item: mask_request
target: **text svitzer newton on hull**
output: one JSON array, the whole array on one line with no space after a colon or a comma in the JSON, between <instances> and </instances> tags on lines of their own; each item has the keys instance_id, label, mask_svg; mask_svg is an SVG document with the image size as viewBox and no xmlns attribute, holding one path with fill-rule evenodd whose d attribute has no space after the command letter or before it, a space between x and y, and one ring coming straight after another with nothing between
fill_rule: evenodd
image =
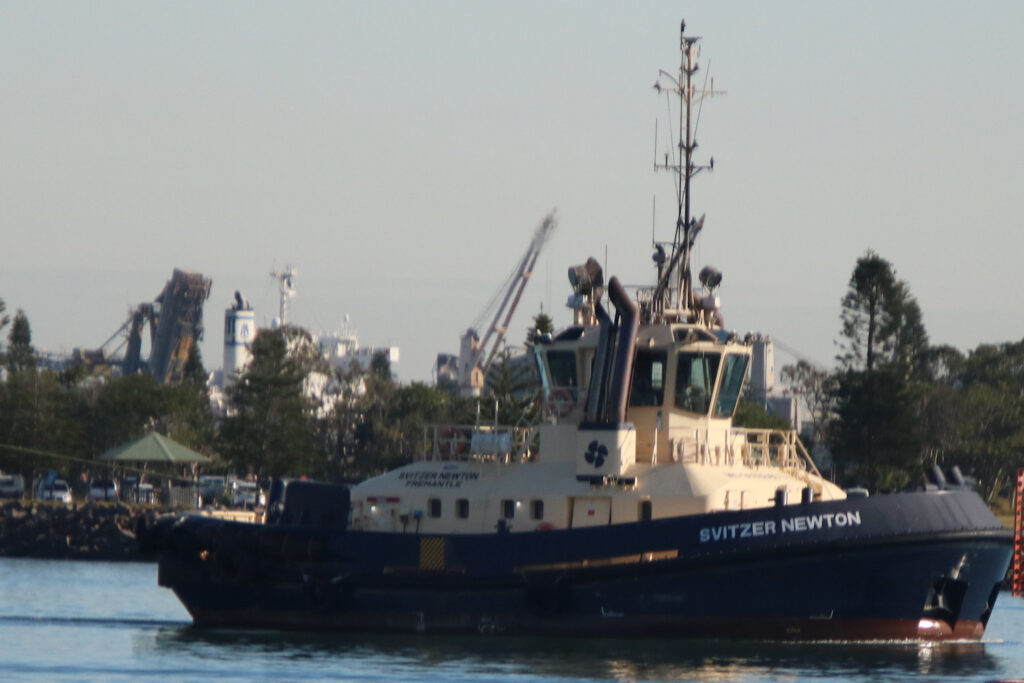
<instances>
[{"instance_id":1,"label":"text svitzer newton on hull","mask_svg":"<svg viewBox=\"0 0 1024 683\"><path fill-rule=\"evenodd\" d=\"M778 533L799 533L836 527L861 526L860 511L843 512L796 516L780 520L765 520L701 528L699 536L702 543L743 538L750 538L774 535Z\"/></svg>"}]
</instances>

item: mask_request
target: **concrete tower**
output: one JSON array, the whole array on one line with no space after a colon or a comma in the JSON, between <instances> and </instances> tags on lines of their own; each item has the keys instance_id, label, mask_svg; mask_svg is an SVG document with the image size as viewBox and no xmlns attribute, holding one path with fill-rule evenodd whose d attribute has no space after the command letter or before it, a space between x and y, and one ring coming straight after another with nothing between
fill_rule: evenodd
<instances>
[{"instance_id":1,"label":"concrete tower","mask_svg":"<svg viewBox=\"0 0 1024 683\"><path fill-rule=\"evenodd\" d=\"M236 291L235 295L236 303L225 311L225 323L223 364L224 384L225 388L231 384L240 372L244 370L251 357L250 348L256 333L254 312L248 302Z\"/></svg>"}]
</instances>

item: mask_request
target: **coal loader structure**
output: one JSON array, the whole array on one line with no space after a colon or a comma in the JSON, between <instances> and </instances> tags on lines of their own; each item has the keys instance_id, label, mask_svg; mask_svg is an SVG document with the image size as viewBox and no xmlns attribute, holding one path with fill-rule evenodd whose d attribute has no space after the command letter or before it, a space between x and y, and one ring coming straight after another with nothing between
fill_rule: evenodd
<instances>
[{"instance_id":1,"label":"coal loader structure","mask_svg":"<svg viewBox=\"0 0 1024 683\"><path fill-rule=\"evenodd\" d=\"M422 452L413 463L350 487L302 481L279 481L273 486L263 524L243 524L189 515L161 520L149 538L160 554L159 582L176 593L198 626L439 633L796 639L979 639L984 631L1012 555L1012 537L973 491L942 481L927 491L870 496L863 490L845 491L822 477L793 431L736 428L733 417L750 364L752 342L724 329L716 290L723 275L706 266L693 281L690 260L695 238L705 222L690 215L690 184L696 173L712 168L695 163L694 104L706 93L694 87L699 40L684 33L679 33L682 61L678 74L662 73L658 90L679 101L679 132L658 167L675 173L678 209L671 241L655 244L655 284L631 292L592 259L569 270L573 325L539 341L533 350L544 394L547 419L535 428L493 425L464 432L445 425L427 431Z\"/></svg>"},{"instance_id":2,"label":"coal loader structure","mask_svg":"<svg viewBox=\"0 0 1024 683\"><path fill-rule=\"evenodd\" d=\"M178 384L184 379L189 356L203 337L204 329L202 314L203 306L210 294L212 280L200 274L175 268L164 288L154 301L141 303L130 310L127 320L96 350L75 350L73 361L96 373L116 367L123 376L147 371L158 384ZM149 358L143 358L144 330L149 326Z\"/></svg>"}]
</instances>

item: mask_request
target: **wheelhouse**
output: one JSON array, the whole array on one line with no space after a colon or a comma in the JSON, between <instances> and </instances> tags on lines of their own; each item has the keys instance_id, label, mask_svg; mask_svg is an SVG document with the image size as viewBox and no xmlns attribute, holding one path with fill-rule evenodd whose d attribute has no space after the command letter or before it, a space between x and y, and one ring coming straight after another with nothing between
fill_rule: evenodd
<instances>
[{"instance_id":1,"label":"wheelhouse","mask_svg":"<svg viewBox=\"0 0 1024 683\"><path fill-rule=\"evenodd\" d=\"M638 336L630 381L626 419L635 425L637 437L637 462L655 463L685 455L676 444L707 442L714 432L720 432L724 440L737 406L750 362L751 351L749 346L736 340L734 335L696 325L679 324L670 326L642 327ZM582 420L599 337L599 329L594 326L570 328L546 344L538 344L535 353L549 412L558 422L571 423Z\"/></svg>"}]
</instances>

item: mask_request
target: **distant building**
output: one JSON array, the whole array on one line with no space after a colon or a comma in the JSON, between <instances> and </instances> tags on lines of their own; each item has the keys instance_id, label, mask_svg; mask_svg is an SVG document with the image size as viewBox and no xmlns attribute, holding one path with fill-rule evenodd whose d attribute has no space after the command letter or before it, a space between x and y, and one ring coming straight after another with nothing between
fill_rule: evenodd
<instances>
[{"instance_id":1,"label":"distant building","mask_svg":"<svg viewBox=\"0 0 1024 683\"><path fill-rule=\"evenodd\" d=\"M363 370L369 369L373 359L377 354L383 354L390 364L394 364L400 362L400 352L398 346L369 347L359 346L358 339L354 334L346 333L328 333L314 336L314 340L324 358L336 369L345 372L356 366Z\"/></svg>"},{"instance_id":2,"label":"distant building","mask_svg":"<svg viewBox=\"0 0 1024 683\"><path fill-rule=\"evenodd\" d=\"M753 341L749 383L751 399L763 406L771 414L787 419L794 428L799 428L802 421L800 402L797 396L792 395L782 388L776 387L775 381L774 347L770 337L766 335L757 335Z\"/></svg>"},{"instance_id":3,"label":"distant building","mask_svg":"<svg viewBox=\"0 0 1024 683\"><path fill-rule=\"evenodd\" d=\"M212 409L216 415L224 415L227 410L226 391L246 368L251 360L251 345L260 332L255 323L255 312L248 302L236 291L234 304L225 311L223 368L210 374L208 385ZM355 369L364 371L369 369L375 355L381 352L391 365L401 360L398 346L370 347L360 346L356 335L346 332L311 335L309 340L333 369L343 374ZM319 418L329 414L333 409L334 398L339 392L336 377L315 371L306 378L304 392L317 405L316 412ZM288 347L291 352L295 352L300 342L295 339ZM278 329L281 324L281 318L275 318L271 329Z\"/></svg>"}]
</instances>

